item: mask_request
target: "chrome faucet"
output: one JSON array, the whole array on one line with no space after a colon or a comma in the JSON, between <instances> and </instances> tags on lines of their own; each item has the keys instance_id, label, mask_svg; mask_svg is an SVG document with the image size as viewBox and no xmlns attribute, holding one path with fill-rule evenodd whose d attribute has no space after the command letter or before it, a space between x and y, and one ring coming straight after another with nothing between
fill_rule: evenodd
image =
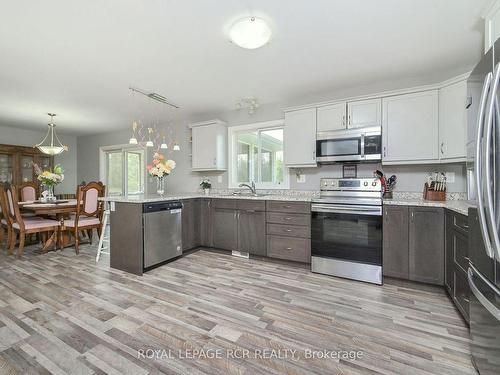
<instances>
[{"instance_id":1,"label":"chrome faucet","mask_svg":"<svg viewBox=\"0 0 500 375\"><path fill-rule=\"evenodd\" d=\"M240 184L239 185L240 188L245 187L246 187L250 190L253 195L257 195L256 189L254 181L251 181L251 186L247 184L242 183Z\"/></svg>"}]
</instances>

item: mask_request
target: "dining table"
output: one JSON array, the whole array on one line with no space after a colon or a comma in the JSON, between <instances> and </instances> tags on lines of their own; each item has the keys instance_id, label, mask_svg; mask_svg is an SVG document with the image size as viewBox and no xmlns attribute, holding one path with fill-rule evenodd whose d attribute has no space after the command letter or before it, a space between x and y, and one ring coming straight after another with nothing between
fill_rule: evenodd
<instances>
[{"instance_id":1,"label":"dining table","mask_svg":"<svg viewBox=\"0 0 500 375\"><path fill-rule=\"evenodd\" d=\"M70 247L75 243L71 239L71 234L70 230L65 228L64 224L64 220L70 217L70 215L76 213L77 205L77 199L69 199L67 200L58 200L53 202L29 201L19 202L20 209L24 212L29 212L39 216L51 216L56 218L61 224L61 226L58 233L54 233L48 238L41 251L47 251L54 245L60 248Z\"/></svg>"}]
</instances>

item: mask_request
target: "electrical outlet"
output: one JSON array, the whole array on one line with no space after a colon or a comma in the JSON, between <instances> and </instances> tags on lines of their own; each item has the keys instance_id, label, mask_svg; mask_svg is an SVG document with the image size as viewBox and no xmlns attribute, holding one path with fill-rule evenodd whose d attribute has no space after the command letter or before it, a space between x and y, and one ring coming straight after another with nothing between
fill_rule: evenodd
<instances>
[{"instance_id":1,"label":"electrical outlet","mask_svg":"<svg viewBox=\"0 0 500 375\"><path fill-rule=\"evenodd\" d=\"M297 179L297 183L305 183L306 181L306 175L304 174L298 174L296 175Z\"/></svg>"},{"instance_id":2,"label":"electrical outlet","mask_svg":"<svg viewBox=\"0 0 500 375\"><path fill-rule=\"evenodd\" d=\"M446 172L445 174L446 178L446 182L449 183L454 183L455 181L455 172Z\"/></svg>"},{"instance_id":3,"label":"electrical outlet","mask_svg":"<svg viewBox=\"0 0 500 375\"><path fill-rule=\"evenodd\" d=\"M218 184L219 183L222 183L222 175L219 175L217 179Z\"/></svg>"}]
</instances>

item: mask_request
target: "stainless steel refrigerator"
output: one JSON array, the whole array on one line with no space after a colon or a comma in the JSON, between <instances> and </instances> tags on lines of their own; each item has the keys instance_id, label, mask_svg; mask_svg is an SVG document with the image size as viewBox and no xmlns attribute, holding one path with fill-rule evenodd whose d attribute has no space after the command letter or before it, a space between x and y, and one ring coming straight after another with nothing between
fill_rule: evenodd
<instances>
[{"instance_id":1,"label":"stainless steel refrigerator","mask_svg":"<svg viewBox=\"0 0 500 375\"><path fill-rule=\"evenodd\" d=\"M500 41L497 41L471 73L468 82L468 154L467 162L469 198L477 201L477 208L469 209L469 252L470 262L468 272L468 280L470 288L470 329L473 363L481 375L500 374L500 106Z\"/></svg>"}]
</instances>

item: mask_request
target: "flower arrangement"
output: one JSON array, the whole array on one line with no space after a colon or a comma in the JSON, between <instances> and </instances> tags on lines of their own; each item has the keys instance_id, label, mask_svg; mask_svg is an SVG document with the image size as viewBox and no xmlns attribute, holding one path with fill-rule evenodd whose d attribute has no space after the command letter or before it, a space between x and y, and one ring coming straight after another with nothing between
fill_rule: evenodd
<instances>
[{"instance_id":1,"label":"flower arrangement","mask_svg":"<svg viewBox=\"0 0 500 375\"><path fill-rule=\"evenodd\" d=\"M200 187L203 189L210 189L212 185L210 179L203 179L200 183Z\"/></svg>"},{"instance_id":2,"label":"flower arrangement","mask_svg":"<svg viewBox=\"0 0 500 375\"><path fill-rule=\"evenodd\" d=\"M37 176L38 181L43 185L47 187L53 187L60 183L64 180L64 171L61 165L58 164L51 170L42 171L42 170L37 164L33 164L34 169Z\"/></svg>"},{"instance_id":3,"label":"flower arrangement","mask_svg":"<svg viewBox=\"0 0 500 375\"><path fill-rule=\"evenodd\" d=\"M147 166L147 168L149 175L155 177L162 178L167 175L169 175L176 166L175 161L171 160L165 160L165 156L160 153L154 153L152 164Z\"/></svg>"}]
</instances>

